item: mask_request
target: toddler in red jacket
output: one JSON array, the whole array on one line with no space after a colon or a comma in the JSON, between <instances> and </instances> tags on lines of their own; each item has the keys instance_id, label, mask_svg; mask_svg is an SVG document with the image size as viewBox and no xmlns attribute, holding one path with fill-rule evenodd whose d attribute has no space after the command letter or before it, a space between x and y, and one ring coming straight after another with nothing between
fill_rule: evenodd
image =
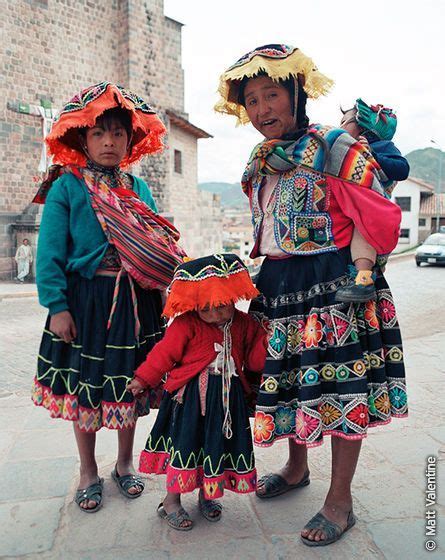
<instances>
[{"instance_id":1,"label":"toddler in red jacket","mask_svg":"<svg viewBox=\"0 0 445 560\"><path fill-rule=\"evenodd\" d=\"M262 372L266 357L267 333L264 327L247 314L235 309L235 303L242 299L251 299L259 295L242 261L235 254L217 254L189 261L177 267L168 295L164 313L168 318L175 317L161 342L156 345L136 372L128 387L135 395L158 385L166 374L165 391L156 420L140 458L140 472L166 474L167 495L158 508L158 513L172 528L183 531L192 529L193 521L181 505L181 494L199 489L199 510L208 521L215 522L221 519L222 505L214 499L222 496L225 489L244 494L255 491L256 476L247 402L253 396L247 373Z\"/></svg>"}]
</instances>

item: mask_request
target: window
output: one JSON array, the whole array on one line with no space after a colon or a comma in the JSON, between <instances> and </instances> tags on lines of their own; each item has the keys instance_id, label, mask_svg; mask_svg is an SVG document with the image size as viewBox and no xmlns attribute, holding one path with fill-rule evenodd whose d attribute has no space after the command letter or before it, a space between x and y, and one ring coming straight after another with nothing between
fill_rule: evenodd
<instances>
[{"instance_id":1,"label":"window","mask_svg":"<svg viewBox=\"0 0 445 560\"><path fill-rule=\"evenodd\" d=\"M400 207L402 211L411 211L411 197L395 197L395 200L396 204Z\"/></svg>"},{"instance_id":2,"label":"window","mask_svg":"<svg viewBox=\"0 0 445 560\"><path fill-rule=\"evenodd\" d=\"M174 171L179 174L182 174L182 152L178 150L174 149Z\"/></svg>"},{"instance_id":3,"label":"window","mask_svg":"<svg viewBox=\"0 0 445 560\"><path fill-rule=\"evenodd\" d=\"M418 223L419 226L421 227L425 227L426 225L426 219L424 218L419 218Z\"/></svg>"},{"instance_id":4,"label":"window","mask_svg":"<svg viewBox=\"0 0 445 560\"><path fill-rule=\"evenodd\" d=\"M400 232L400 238L403 239L409 239L410 233L410 229L406 228L408 229L401 229Z\"/></svg>"}]
</instances>

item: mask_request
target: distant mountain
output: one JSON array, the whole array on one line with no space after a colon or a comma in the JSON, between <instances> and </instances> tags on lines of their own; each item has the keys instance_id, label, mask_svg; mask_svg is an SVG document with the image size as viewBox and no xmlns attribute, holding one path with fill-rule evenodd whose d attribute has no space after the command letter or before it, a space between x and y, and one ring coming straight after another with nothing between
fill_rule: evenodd
<instances>
[{"instance_id":1,"label":"distant mountain","mask_svg":"<svg viewBox=\"0 0 445 560\"><path fill-rule=\"evenodd\" d=\"M248 208L248 202L247 198L242 191L240 183L211 182L201 183L197 186L202 190L221 195L221 202L222 206L227 207Z\"/></svg>"},{"instance_id":2,"label":"distant mountain","mask_svg":"<svg viewBox=\"0 0 445 560\"><path fill-rule=\"evenodd\" d=\"M445 152L432 148L416 149L405 156L410 164L410 176L421 179L427 182L436 188L437 186L439 174L439 155L442 161L441 186L441 191L445 193Z\"/></svg>"}]
</instances>

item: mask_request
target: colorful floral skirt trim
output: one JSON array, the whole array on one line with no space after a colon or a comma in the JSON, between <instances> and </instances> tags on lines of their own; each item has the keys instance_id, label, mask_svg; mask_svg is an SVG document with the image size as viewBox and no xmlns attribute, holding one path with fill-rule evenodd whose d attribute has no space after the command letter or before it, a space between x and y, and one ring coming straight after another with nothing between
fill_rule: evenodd
<instances>
[{"instance_id":1,"label":"colorful floral skirt trim","mask_svg":"<svg viewBox=\"0 0 445 560\"><path fill-rule=\"evenodd\" d=\"M98 276L90 280L72 274L68 279L68 302L77 330L77 338L69 345L49 331L49 316L46 323L39 351L37 373L33 383L32 398L34 403L49 410L50 416L76 422L81 430L94 433L103 426L112 429L120 429L133 427L138 416L148 414L150 407L150 397L136 400L126 389L127 382L132 379L134 371L157 341L161 339L164 329L161 317L161 301L159 292L144 290L135 285L138 304L138 313L141 323L141 334L139 347L135 342L134 330L135 322L130 289L127 277L122 277L115 313L109 330L107 324L112 305L115 277Z\"/></svg>"},{"instance_id":2,"label":"colorful floral skirt trim","mask_svg":"<svg viewBox=\"0 0 445 560\"><path fill-rule=\"evenodd\" d=\"M324 434L354 440L366 437L368 427L386 424L394 417L405 417L407 413L407 400L401 336L392 296L384 277L380 271L376 280L377 300L361 304L335 303L335 293L347 280L346 270L351 263L349 249L343 249L338 252L279 260L265 259L256 284L262 295L251 303L250 313L270 320L273 331L269 341L268 354L258 397L254 428L254 444L261 446L269 446L279 439L292 437L296 442L312 447L322 443Z\"/></svg>"},{"instance_id":3,"label":"colorful floral skirt trim","mask_svg":"<svg viewBox=\"0 0 445 560\"><path fill-rule=\"evenodd\" d=\"M242 387L238 377L232 378L229 402L232 419L233 436L229 439L225 438L222 431L224 416L222 401L222 379L220 375L209 375L206 396L206 415L202 414L200 399L199 374L187 384L180 403L175 399L176 393L166 393L161 403L157 418L140 458L139 471L146 473L166 475L166 487L168 492L181 493L191 492L197 488L202 488L206 500L221 497L226 489L242 494L256 491L256 474L250 425Z\"/></svg>"}]
</instances>

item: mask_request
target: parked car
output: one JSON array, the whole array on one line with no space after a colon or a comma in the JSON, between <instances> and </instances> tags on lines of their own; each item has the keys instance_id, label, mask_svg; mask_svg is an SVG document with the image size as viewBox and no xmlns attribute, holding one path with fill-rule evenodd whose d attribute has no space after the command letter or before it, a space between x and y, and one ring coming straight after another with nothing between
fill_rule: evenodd
<instances>
[{"instance_id":1,"label":"parked car","mask_svg":"<svg viewBox=\"0 0 445 560\"><path fill-rule=\"evenodd\" d=\"M417 248L415 255L416 265L420 266L422 262L433 264L445 264L445 233L434 233L427 238L422 245Z\"/></svg>"}]
</instances>

